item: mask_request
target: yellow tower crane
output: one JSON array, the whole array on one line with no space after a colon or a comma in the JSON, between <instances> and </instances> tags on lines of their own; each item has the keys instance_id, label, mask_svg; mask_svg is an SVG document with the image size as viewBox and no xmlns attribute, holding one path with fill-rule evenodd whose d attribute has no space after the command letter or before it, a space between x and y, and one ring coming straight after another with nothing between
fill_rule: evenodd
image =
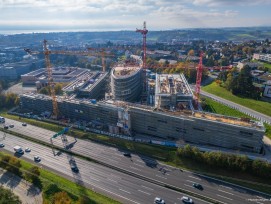
<instances>
[{"instance_id":1,"label":"yellow tower crane","mask_svg":"<svg viewBox=\"0 0 271 204\"><path fill-rule=\"evenodd\" d=\"M55 93L54 84L52 74L52 67L50 61L50 54L72 55L86 56L90 56L101 57L102 59L102 68L104 73L106 71L105 62L105 57L112 57L115 55L106 52L104 48L100 50L91 48L87 49L90 51L74 51L54 50L50 50L48 49L47 40L44 40L43 43L43 53L45 57L45 60L48 77L48 84L49 86L52 99L53 111L53 117L56 118L58 117L58 108L57 99ZM32 51L29 49L24 49L29 55L38 54L42 53L42 52L36 51Z\"/></svg>"}]
</instances>

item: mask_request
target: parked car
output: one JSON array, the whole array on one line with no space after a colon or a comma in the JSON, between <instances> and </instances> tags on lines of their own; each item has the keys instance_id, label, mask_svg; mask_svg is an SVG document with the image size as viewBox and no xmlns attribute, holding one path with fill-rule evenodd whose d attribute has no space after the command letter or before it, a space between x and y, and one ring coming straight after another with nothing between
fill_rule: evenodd
<instances>
[{"instance_id":1,"label":"parked car","mask_svg":"<svg viewBox=\"0 0 271 204\"><path fill-rule=\"evenodd\" d=\"M25 152L30 152L31 150L28 146L26 149L25 147Z\"/></svg>"},{"instance_id":2,"label":"parked car","mask_svg":"<svg viewBox=\"0 0 271 204\"><path fill-rule=\"evenodd\" d=\"M197 183L193 183L193 187L199 189L199 190L203 190L203 189L202 185Z\"/></svg>"},{"instance_id":3,"label":"parked car","mask_svg":"<svg viewBox=\"0 0 271 204\"><path fill-rule=\"evenodd\" d=\"M1 148L5 146L3 143L0 143L0 146Z\"/></svg>"},{"instance_id":4,"label":"parked car","mask_svg":"<svg viewBox=\"0 0 271 204\"><path fill-rule=\"evenodd\" d=\"M154 203L157 204L165 204L165 201L162 199L158 197L157 196L154 200Z\"/></svg>"},{"instance_id":5,"label":"parked car","mask_svg":"<svg viewBox=\"0 0 271 204\"><path fill-rule=\"evenodd\" d=\"M181 199L183 203L189 204L193 204L194 203L192 199L186 196L183 196Z\"/></svg>"},{"instance_id":6,"label":"parked car","mask_svg":"<svg viewBox=\"0 0 271 204\"><path fill-rule=\"evenodd\" d=\"M22 123L22 126L27 126L27 124L26 123Z\"/></svg>"},{"instance_id":7,"label":"parked car","mask_svg":"<svg viewBox=\"0 0 271 204\"><path fill-rule=\"evenodd\" d=\"M41 161L41 158L38 156L34 156L34 161L39 162Z\"/></svg>"}]
</instances>

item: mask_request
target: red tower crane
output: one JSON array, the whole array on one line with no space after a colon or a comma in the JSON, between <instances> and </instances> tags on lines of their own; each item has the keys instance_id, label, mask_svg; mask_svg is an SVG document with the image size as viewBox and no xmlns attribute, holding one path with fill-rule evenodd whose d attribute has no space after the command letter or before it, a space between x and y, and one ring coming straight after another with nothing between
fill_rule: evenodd
<instances>
[{"instance_id":1,"label":"red tower crane","mask_svg":"<svg viewBox=\"0 0 271 204\"><path fill-rule=\"evenodd\" d=\"M201 52L200 55L199 66L198 64L197 73L196 83L195 92L195 97L196 107L198 107L199 101L200 90L201 86L201 82L203 69L202 60L203 52Z\"/></svg>"},{"instance_id":2,"label":"red tower crane","mask_svg":"<svg viewBox=\"0 0 271 204\"><path fill-rule=\"evenodd\" d=\"M143 36L143 69L146 69L146 36L148 32L148 30L146 28L146 22L144 21L143 25L143 29L136 29L136 32L138 32L142 34Z\"/></svg>"}]
</instances>

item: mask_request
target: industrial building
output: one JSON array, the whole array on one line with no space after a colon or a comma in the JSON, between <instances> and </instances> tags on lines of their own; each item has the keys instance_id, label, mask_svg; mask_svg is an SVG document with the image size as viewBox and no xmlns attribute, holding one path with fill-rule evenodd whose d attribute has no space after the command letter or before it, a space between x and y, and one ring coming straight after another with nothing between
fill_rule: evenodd
<instances>
[{"instance_id":1,"label":"industrial building","mask_svg":"<svg viewBox=\"0 0 271 204\"><path fill-rule=\"evenodd\" d=\"M112 68L111 75L111 90L113 97L115 100L119 100L131 102L134 102L138 100L140 95L142 91L142 83L141 79L142 74L142 70L139 64L135 64L127 65L121 64Z\"/></svg>"},{"instance_id":2,"label":"industrial building","mask_svg":"<svg viewBox=\"0 0 271 204\"><path fill-rule=\"evenodd\" d=\"M99 99L103 97L104 97L106 89L107 83L106 84L109 74L110 73L97 71L93 72L88 71L83 75L82 75L75 80L70 83L61 90L65 91L68 95L76 93L78 97L83 97L88 98Z\"/></svg>"},{"instance_id":3,"label":"industrial building","mask_svg":"<svg viewBox=\"0 0 271 204\"><path fill-rule=\"evenodd\" d=\"M68 83L75 80L89 71L86 69L75 67L55 67L57 68L52 68L52 77L54 82L68 82ZM48 76L46 68L42 68L31 72L26 74L21 75L21 78L24 85L35 85L39 88L48 85Z\"/></svg>"},{"instance_id":4,"label":"industrial building","mask_svg":"<svg viewBox=\"0 0 271 204\"><path fill-rule=\"evenodd\" d=\"M160 138L166 140L170 140L188 142L194 144L208 145L245 151L249 152L260 153L263 145L262 141L265 129L261 122L254 121L247 119L243 119L230 117L198 111L185 110L179 110L175 111L163 109L159 109L151 106L141 105L120 101L111 101L113 100L94 102L91 100L86 100L70 99L58 97L57 100L59 113L71 119L83 120L95 127L117 134L134 135L138 134ZM44 111L52 111L52 102L51 97L42 95L32 94L24 94L20 96L21 102L21 106L26 109L40 113Z\"/></svg>"},{"instance_id":5,"label":"industrial building","mask_svg":"<svg viewBox=\"0 0 271 204\"><path fill-rule=\"evenodd\" d=\"M3 65L0 65L0 79L4 79L13 80L20 78L20 76L33 70L41 68L44 62L44 60L31 59L27 59L19 62L13 63L7 63Z\"/></svg>"}]
</instances>

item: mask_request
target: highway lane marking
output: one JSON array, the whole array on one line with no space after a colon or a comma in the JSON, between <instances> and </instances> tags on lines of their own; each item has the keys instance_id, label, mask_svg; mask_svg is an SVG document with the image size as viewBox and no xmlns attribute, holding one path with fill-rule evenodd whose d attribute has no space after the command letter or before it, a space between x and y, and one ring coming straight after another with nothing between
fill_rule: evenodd
<instances>
[{"instance_id":1,"label":"highway lane marking","mask_svg":"<svg viewBox=\"0 0 271 204\"><path fill-rule=\"evenodd\" d=\"M143 190L138 190L138 191L148 195L152 195L150 193L142 191Z\"/></svg>"},{"instance_id":2,"label":"highway lane marking","mask_svg":"<svg viewBox=\"0 0 271 204\"><path fill-rule=\"evenodd\" d=\"M223 196L222 196L218 194L216 194L217 196L231 200L233 200L233 199Z\"/></svg>"},{"instance_id":3,"label":"highway lane marking","mask_svg":"<svg viewBox=\"0 0 271 204\"><path fill-rule=\"evenodd\" d=\"M202 180L201 179L193 176L189 176L187 177L193 178L198 180Z\"/></svg>"},{"instance_id":4,"label":"highway lane marking","mask_svg":"<svg viewBox=\"0 0 271 204\"><path fill-rule=\"evenodd\" d=\"M117 183L119 182L108 178L106 179L109 180L113 182Z\"/></svg>"},{"instance_id":5,"label":"highway lane marking","mask_svg":"<svg viewBox=\"0 0 271 204\"><path fill-rule=\"evenodd\" d=\"M193 188L191 185L184 184L185 186Z\"/></svg>"},{"instance_id":6,"label":"highway lane marking","mask_svg":"<svg viewBox=\"0 0 271 204\"><path fill-rule=\"evenodd\" d=\"M232 193L228 192L218 189L218 191L226 193L231 195L235 195Z\"/></svg>"},{"instance_id":7,"label":"highway lane marking","mask_svg":"<svg viewBox=\"0 0 271 204\"><path fill-rule=\"evenodd\" d=\"M128 191L126 191L124 190L119 188L119 190L125 192L129 194L132 194Z\"/></svg>"},{"instance_id":8,"label":"highway lane marking","mask_svg":"<svg viewBox=\"0 0 271 204\"><path fill-rule=\"evenodd\" d=\"M262 204L264 203L258 202L255 203Z\"/></svg>"},{"instance_id":9,"label":"highway lane marking","mask_svg":"<svg viewBox=\"0 0 271 204\"><path fill-rule=\"evenodd\" d=\"M187 181L192 183L196 183L194 181L186 180Z\"/></svg>"},{"instance_id":10,"label":"highway lane marking","mask_svg":"<svg viewBox=\"0 0 271 204\"><path fill-rule=\"evenodd\" d=\"M164 179L168 179L166 177L162 177L162 176L156 174L156 176Z\"/></svg>"},{"instance_id":11,"label":"highway lane marking","mask_svg":"<svg viewBox=\"0 0 271 204\"><path fill-rule=\"evenodd\" d=\"M116 178L122 179L121 178L121 177L113 174L111 173L110 175Z\"/></svg>"},{"instance_id":12,"label":"highway lane marking","mask_svg":"<svg viewBox=\"0 0 271 204\"><path fill-rule=\"evenodd\" d=\"M134 163L134 165L140 166L141 167L145 167L142 165Z\"/></svg>"},{"instance_id":13,"label":"highway lane marking","mask_svg":"<svg viewBox=\"0 0 271 204\"><path fill-rule=\"evenodd\" d=\"M123 158L123 155L121 155L118 153L113 154L115 155Z\"/></svg>"},{"instance_id":14,"label":"highway lane marking","mask_svg":"<svg viewBox=\"0 0 271 204\"><path fill-rule=\"evenodd\" d=\"M91 177L90 179L94 180L99 182L101 180L95 179Z\"/></svg>"},{"instance_id":15,"label":"highway lane marking","mask_svg":"<svg viewBox=\"0 0 271 204\"><path fill-rule=\"evenodd\" d=\"M140 169L130 166L130 168L140 171L142 171Z\"/></svg>"},{"instance_id":16,"label":"highway lane marking","mask_svg":"<svg viewBox=\"0 0 271 204\"><path fill-rule=\"evenodd\" d=\"M125 199L134 202L132 203L141 204L135 201L130 199L118 194L103 188L97 185L93 185L92 183L92 185L105 191L118 196Z\"/></svg>"},{"instance_id":17,"label":"highway lane marking","mask_svg":"<svg viewBox=\"0 0 271 204\"><path fill-rule=\"evenodd\" d=\"M142 187L153 191L155 189L152 189L152 188L141 185Z\"/></svg>"},{"instance_id":18,"label":"highway lane marking","mask_svg":"<svg viewBox=\"0 0 271 204\"><path fill-rule=\"evenodd\" d=\"M230 189L233 190L231 189L233 188L222 185L218 185L224 188Z\"/></svg>"}]
</instances>

